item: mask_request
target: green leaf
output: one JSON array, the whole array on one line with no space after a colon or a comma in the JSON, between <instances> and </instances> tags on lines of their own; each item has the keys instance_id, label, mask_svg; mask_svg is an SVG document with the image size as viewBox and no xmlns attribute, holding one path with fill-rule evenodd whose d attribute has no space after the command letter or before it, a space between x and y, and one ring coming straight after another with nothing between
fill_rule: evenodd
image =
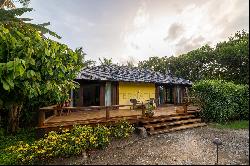
<instances>
[{"instance_id":1,"label":"green leaf","mask_svg":"<svg viewBox=\"0 0 250 166\"><path fill-rule=\"evenodd\" d=\"M10 61L6 63L7 66L7 70L13 70L14 68L14 61Z\"/></svg>"},{"instance_id":2,"label":"green leaf","mask_svg":"<svg viewBox=\"0 0 250 166\"><path fill-rule=\"evenodd\" d=\"M5 28L3 28L3 32L6 34L9 33L9 30Z\"/></svg>"},{"instance_id":3,"label":"green leaf","mask_svg":"<svg viewBox=\"0 0 250 166\"><path fill-rule=\"evenodd\" d=\"M30 40L30 38L28 37L24 37L25 42L26 41Z\"/></svg>"},{"instance_id":4,"label":"green leaf","mask_svg":"<svg viewBox=\"0 0 250 166\"><path fill-rule=\"evenodd\" d=\"M45 48L45 54L48 56L50 56L50 54L49 50Z\"/></svg>"},{"instance_id":5,"label":"green leaf","mask_svg":"<svg viewBox=\"0 0 250 166\"><path fill-rule=\"evenodd\" d=\"M21 64L18 64L16 67L16 71L15 75L18 76L22 76L24 74L25 70Z\"/></svg>"},{"instance_id":6,"label":"green leaf","mask_svg":"<svg viewBox=\"0 0 250 166\"><path fill-rule=\"evenodd\" d=\"M6 81L2 80L1 82L3 83L3 88L8 91L10 90L10 86L9 85Z\"/></svg>"},{"instance_id":7,"label":"green leaf","mask_svg":"<svg viewBox=\"0 0 250 166\"><path fill-rule=\"evenodd\" d=\"M8 75L6 81L6 83L7 81L10 86L10 88L14 88L14 84L13 80L12 75Z\"/></svg>"}]
</instances>

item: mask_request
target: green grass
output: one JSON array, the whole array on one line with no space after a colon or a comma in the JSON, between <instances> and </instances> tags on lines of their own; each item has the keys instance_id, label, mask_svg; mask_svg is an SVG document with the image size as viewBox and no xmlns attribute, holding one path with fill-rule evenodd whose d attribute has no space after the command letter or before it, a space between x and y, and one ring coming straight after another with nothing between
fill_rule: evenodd
<instances>
[{"instance_id":1,"label":"green grass","mask_svg":"<svg viewBox=\"0 0 250 166\"><path fill-rule=\"evenodd\" d=\"M234 121L226 123L221 124L215 123L210 124L211 127L213 127L221 129L249 129L249 120L242 120L240 121Z\"/></svg>"},{"instance_id":2,"label":"green grass","mask_svg":"<svg viewBox=\"0 0 250 166\"><path fill-rule=\"evenodd\" d=\"M23 129L16 134L14 135L6 135L0 127L1 130L0 135L0 165L11 165L16 164L15 161L15 154L9 153L4 150L5 149L8 147L15 145L17 145L19 141L24 141L22 142L30 143L34 142L35 138L35 134L34 129Z\"/></svg>"}]
</instances>

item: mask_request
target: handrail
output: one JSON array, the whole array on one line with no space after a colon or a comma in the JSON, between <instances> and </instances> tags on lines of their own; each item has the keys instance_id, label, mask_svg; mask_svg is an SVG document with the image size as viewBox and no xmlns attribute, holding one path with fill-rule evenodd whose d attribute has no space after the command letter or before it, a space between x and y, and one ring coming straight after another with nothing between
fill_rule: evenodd
<instances>
[{"instance_id":1,"label":"handrail","mask_svg":"<svg viewBox=\"0 0 250 166\"><path fill-rule=\"evenodd\" d=\"M57 105L49 106L40 108L39 111L39 116L38 123L39 127L43 127L46 120L45 116L45 112L50 111L54 111L54 115L52 116L55 116L57 112L57 110L67 109L68 110L77 110L81 111L84 110L88 109L87 110L91 109L92 110L101 109L105 109L106 111L106 120L110 119L110 109L116 108L119 107L134 106L131 104L129 105L119 105L103 106L96 106L80 107L57 107ZM143 106L144 105L146 105L142 103L140 104L142 107L142 118L145 114L145 110Z\"/></svg>"}]
</instances>

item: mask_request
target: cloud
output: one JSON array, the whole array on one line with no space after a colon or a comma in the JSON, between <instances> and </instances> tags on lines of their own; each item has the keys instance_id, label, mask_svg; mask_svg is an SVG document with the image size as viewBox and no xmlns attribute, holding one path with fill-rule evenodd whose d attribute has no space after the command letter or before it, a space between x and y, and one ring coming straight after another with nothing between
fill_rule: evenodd
<instances>
[{"instance_id":1,"label":"cloud","mask_svg":"<svg viewBox=\"0 0 250 166\"><path fill-rule=\"evenodd\" d=\"M179 36L181 35L184 30L184 28L181 24L177 23L173 23L170 27L168 31L168 33L167 37L164 38L164 42L165 41L169 39L170 40L174 40Z\"/></svg>"},{"instance_id":2,"label":"cloud","mask_svg":"<svg viewBox=\"0 0 250 166\"><path fill-rule=\"evenodd\" d=\"M209 43L213 45L220 41L226 40L229 36L242 29L249 30L249 1L243 0L184 0L110 0L103 1L95 0L75 0L74 2L63 0L44 1L32 0L31 5L35 10L35 12L29 12L26 16L33 18L36 23L51 21L50 29L57 32L63 38L59 41L66 44L73 48L82 46L87 54L86 58L97 60L104 57L111 58L115 62L125 62L132 57L135 62L147 59L152 56L165 56L178 55L199 47L205 44Z\"/></svg>"},{"instance_id":3,"label":"cloud","mask_svg":"<svg viewBox=\"0 0 250 166\"><path fill-rule=\"evenodd\" d=\"M149 17L149 13L147 13L146 8L146 4L145 2L143 3L142 4L137 11L136 16L134 18L134 26L138 28L145 26L147 24Z\"/></svg>"},{"instance_id":4,"label":"cloud","mask_svg":"<svg viewBox=\"0 0 250 166\"><path fill-rule=\"evenodd\" d=\"M193 37L187 38L183 37L177 42L176 47L176 55L180 55L180 54L189 52L190 51L198 48L202 45L205 40L206 39L202 36L196 36L198 37Z\"/></svg>"}]
</instances>

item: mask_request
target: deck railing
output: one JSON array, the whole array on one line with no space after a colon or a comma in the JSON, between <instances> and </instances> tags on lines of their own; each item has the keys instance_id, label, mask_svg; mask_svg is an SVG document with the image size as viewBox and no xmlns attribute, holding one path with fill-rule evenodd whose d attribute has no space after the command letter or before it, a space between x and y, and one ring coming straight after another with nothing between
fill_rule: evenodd
<instances>
[{"instance_id":1,"label":"deck railing","mask_svg":"<svg viewBox=\"0 0 250 166\"><path fill-rule=\"evenodd\" d=\"M132 105L120 105L102 106L97 106L79 107L58 107L58 105L52 105L54 106L43 107L39 109L39 116L38 123L38 127L43 127L46 122L55 116L57 116L59 111L65 110L72 111L76 110L78 111L95 110L101 110L105 109L106 114L105 116L106 120L109 120L110 118L110 110L117 109L118 109L121 107L128 107L132 108L134 106ZM137 106L141 106L141 116L144 117L145 115L145 104L141 103L142 104L137 104ZM47 113L45 112L53 112L53 115L49 116L51 117L46 118L45 114Z\"/></svg>"}]
</instances>

